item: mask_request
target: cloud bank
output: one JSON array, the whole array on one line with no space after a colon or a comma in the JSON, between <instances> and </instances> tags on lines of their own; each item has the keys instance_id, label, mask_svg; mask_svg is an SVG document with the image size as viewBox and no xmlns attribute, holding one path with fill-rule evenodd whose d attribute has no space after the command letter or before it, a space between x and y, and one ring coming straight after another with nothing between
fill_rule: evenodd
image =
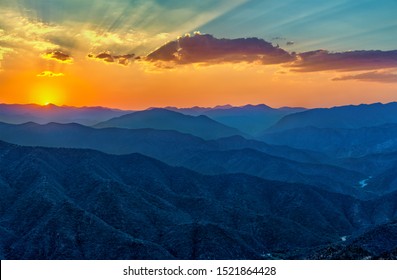
<instances>
[{"instance_id":1,"label":"cloud bank","mask_svg":"<svg viewBox=\"0 0 397 280\"><path fill-rule=\"evenodd\" d=\"M285 63L293 60L293 56L281 48L273 46L272 44L262 39L254 38L224 39L218 39L208 34L195 33L194 36L186 35L175 40L167 43L151 53L145 58L149 61L156 62L172 62L176 64L207 63L228 63L249 62L247 63L257 62L265 65Z\"/></svg>"},{"instance_id":2,"label":"cloud bank","mask_svg":"<svg viewBox=\"0 0 397 280\"><path fill-rule=\"evenodd\" d=\"M351 51L345 52L334 53L324 50L316 50L297 54L295 60L290 66L294 71L305 72L309 72L333 70L340 71L354 71L371 70L397 67L397 50L388 51L372 50Z\"/></svg>"},{"instance_id":3,"label":"cloud bank","mask_svg":"<svg viewBox=\"0 0 397 280\"><path fill-rule=\"evenodd\" d=\"M291 53L262 39L256 38L222 39L217 39L211 35L196 33L192 36L186 35L175 40L167 43L146 56L146 60L155 63L168 62L173 63L173 66L180 65L198 63L210 64L225 63L237 63L241 62L252 63L254 62L263 65L280 64L284 67L296 72L339 71L343 72L373 70L380 70L390 68L397 68L397 50L386 51L376 50L367 50L340 52L330 52L326 50L318 50L300 53ZM377 80L381 81L380 76L385 77L384 73L377 73L378 77ZM289 40L286 44L290 46L295 43ZM389 81L390 77L387 75L384 81Z\"/></svg>"},{"instance_id":4,"label":"cloud bank","mask_svg":"<svg viewBox=\"0 0 397 280\"><path fill-rule=\"evenodd\" d=\"M339 77L334 78L333 81L340 81L353 80L369 82L391 83L397 83L397 73L389 72L385 72L371 71L373 72L359 73L361 74L351 75L346 75Z\"/></svg>"}]
</instances>

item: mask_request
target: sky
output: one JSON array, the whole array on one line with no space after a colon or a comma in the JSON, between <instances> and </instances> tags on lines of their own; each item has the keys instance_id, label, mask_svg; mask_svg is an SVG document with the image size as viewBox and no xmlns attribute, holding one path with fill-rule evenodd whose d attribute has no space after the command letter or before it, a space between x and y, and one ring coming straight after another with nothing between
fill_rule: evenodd
<instances>
[{"instance_id":1,"label":"sky","mask_svg":"<svg viewBox=\"0 0 397 280\"><path fill-rule=\"evenodd\" d=\"M397 101L397 0L337 0L331 1L309 0L170 0L0 0L0 103L29 103L77 106L102 106L125 109L172 106L179 107L258 104L264 103L270 106L330 107L339 105Z\"/></svg>"}]
</instances>

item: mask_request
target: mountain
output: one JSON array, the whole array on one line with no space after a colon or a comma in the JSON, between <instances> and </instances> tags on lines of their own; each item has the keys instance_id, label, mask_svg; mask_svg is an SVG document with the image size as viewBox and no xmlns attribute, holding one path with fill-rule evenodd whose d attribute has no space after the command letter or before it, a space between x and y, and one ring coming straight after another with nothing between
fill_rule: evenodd
<instances>
[{"instance_id":1,"label":"mountain","mask_svg":"<svg viewBox=\"0 0 397 280\"><path fill-rule=\"evenodd\" d=\"M0 123L0 140L16 144L30 146L58 147L71 148L89 148L113 154L125 154L137 152L163 159L169 156L187 149L192 149L195 147L200 147L207 146L207 142L202 139L188 134L184 134L174 131L147 129L128 129L112 128L96 129L78 124L64 124L50 123L45 125L41 125L33 123L27 123L19 125Z\"/></svg>"},{"instance_id":2,"label":"mountain","mask_svg":"<svg viewBox=\"0 0 397 280\"><path fill-rule=\"evenodd\" d=\"M356 128L357 129L337 128L320 128L311 126L291 129L275 132L269 132L262 135L259 139L264 141L270 144L285 145L298 149L305 149L327 154L328 156L339 157L359 157L376 153L397 152L397 124L386 124L380 126Z\"/></svg>"},{"instance_id":3,"label":"mountain","mask_svg":"<svg viewBox=\"0 0 397 280\"><path fill-rule=\"evenodd\" d=\"M305 163L324 164L334 162L334 159L329 157L322 153L308 150L298 149L293 148L286 146L277 145L277 144L270 145L264 142L251 139L247 139L241 136L230 136L232 137L227 137L209 141L207 142L212 146L217 147L217 150L227 150L250 149L257 150L264 153L274 156ZM201 147L197 147L197 149L201 149Z\"/></svg>"},{"instance_id":4,"label":"mountain","mask_svg":"<svg viewBox=\"0 0 397 280\"><path fill-rule=\"evenodd\" d=\"M183 154L185 156L176 157L167 161L168 163L185 167L206 174L242 173L260 177L266 179L287 182L308 184L335 192L343 193L358 196L365 196L364 190L359 189L359 182L367 178L366 176L361 173L352 171L338 167L322 164L314 164L298 162L269 155L259 151L251 149L240 149L238 150L214 151L193 150Z\"/></svg>"},{"instance_id":5,"label":"mountain","mask_svg":"<svg viewBox=\"0 0 397 280\"><path fill-rule=\"evenodd\" d=\"M270 181L241 174L206 176L183 168L171 167L159 161L137 154L115 156L89 150L23 147L0 142L0 190L9 197L2 201L2 210L0 214L0 231L7 234L1 236L0 243L5 259L245 259L286 258L297 250L314 248L337 243L344 236L352 235L365 228L375 226L386 220L396 218L395 197L388 200L392 204L358 200L349 196L332 193L305 185Z\"/></svg>"},{"instance_id":6,"label":"mountain","mask_svg":"<svg viewBox=\"0 0 397 280\"><path fill-rule=\"evenodd\" d=\"M168 108L171 110L191 115L205 115L225 125L236 128L240 131L252 136L256 136L256 135L274 124L283 117L290 114L307 110L304 108L296 108L284 107L276 109L263 104L257 105L247 105L239 107L225 106L219 106L212 108L204 108L198 107L177 109L179 108Z\"/></svg>"},{"instance_id":7,"label":"mountain","mask_svg":"<svg viewBox=\"0 0 397 280\"><path fill-rule=\"evenodd\" d=\"M288 115L284 117L273 126L268 129L268 132L275 132L304 127L329 128L337 128L354 129L366 127L377 126L392 123L397 123L397 102L385 104L379 103L369 104L353 105L329 108L320 108L312 109Z\"/></svg>"},{"instance_id":8,"label":"mountain","mask_svg":"<svg viewBox=\"0 0 397 280\"><path fill-rule=\"evenodd\" d=\"M312 254L308 259L339 259L344 260L348 259L361 260L397 260L397 222L396 220L372 228L358 236L354 237L345 244L340 244L326 247L319 250Z\"/></svg>"},{"instance_id":9,"label":"mountain","mask_svg":"<svg viewBox=\"0 0 397 280\"><path fill-rule=\"evenodd\" d=\"M358 196L365 195L365 191L357 190L360 181L368 176L358 172L325 164L327 158L319 154L296 150L286 147L271 146L259 141L248 140L240 136L236 136L207 141L191 135L179 133L175 131L167 131L148 129L124 129L114 128L96 129L76 124L58 124L52 123L45 125L30 123L20 125L0 124L1 135L0 139L11 143L29 146L61 147L68 148L88 148L114 154L125 154L138 152L163 161L172 165L187 167L196 171L208 174L237 173L243 173L261 177L266 179L309 184L316 186L343 193L353 194Z\"/></svg>"},{"instance_id":10,"label":"mountain","mask_svg":"<svg viewBox=\"0 0 397 280\"><path fill-rule=\"evenodd\" d=\"M62 124L52 123L41 125L31 122L19 125L8 124L0 122L0 140L16 144L30 146L60 147L71 148L90 148L113 154L125 154L137 152L166 161L168 155L176 155L177 153L189 150L217 150L254 149L275 156L307 163L325 163L333 160L322 154L307 150L301 150L284 146L270 145L260 141L246 139L240 136L233 136L211 140L204 140L198 137L191 135L168 130L142 129L130 129L110 128L96 129L74 123L68 124Z\"/></svg>"},{"instance_id":11,"label":"mountain","mask_svg":"<svg viewBox=\"0 0 397 280\"><path fill-rule=\"evenodd\" d=\"M102 122L94 126L96 128L103 128L112 127L133 129L148 128L164 130L174 130L179 132L186 133L206 139L213 139L235 135L241 135L242 133L236 129L224 125L202 115L195 117L164 109L157 108L148 110L136 112Z\"/></svg>"},{"instance_id":12,"label":"mountain","mask_svg":"<svg viewBox=\"0 0 397 280\"><path fill-rule=\"evenodd\" d=\"M201 107L197 106L191 107L181 108L169 106L164 108L165 109L172 111L178 112L186 115L197 116L202 115L204 112L215 109L226 109L233 108L233 106L229 105L217 105L219 106L211 107ZM151 108L148 109L150 109L157 108L155 107Z\"/></svg>"},{"instance_id":13,"label":"mountain","mask_svg":"<svg viewBox=\"0 0 397 280\"><path fill-rule=\"evenodd\" d=\"M384 171L379 174L370 177L365 186L366 190L383 194L392 192L397 191L397 179L395 169L396 171L397 165L397 159L395 159L394 163L390 165L390 167Z\"/></svg>"},{"instance_id":14,"label":"mountain","mask_svg":"<svg viewBox=\"0 0 397 280\"><path fill-rule=\"evenodd\" d=\"M51 104L44 106L33 104L22 105L16 104L0 104L0 122L3 122L15 124L20 124L28 122L34 122L44 124L51 122L64 123L70 123L74 122L86 125L92 125L105 120L123 115L132 111L125 111L100 107L81 107L59 106Z\"/></svg>"}]
</instances>

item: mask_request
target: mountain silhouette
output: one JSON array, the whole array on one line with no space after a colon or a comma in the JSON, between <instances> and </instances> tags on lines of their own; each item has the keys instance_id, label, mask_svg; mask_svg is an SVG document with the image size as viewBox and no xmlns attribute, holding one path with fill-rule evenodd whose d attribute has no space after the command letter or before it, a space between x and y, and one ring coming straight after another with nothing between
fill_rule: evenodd
<instances>
[{"instance_id":1,"label":"mountain silhouette","mask_svg":"<svg viewBox=\"0 0 397 280\"><path fill-rule=\"evenodd\" d=\"M184 133L188 133L205 139L213 139L235 135L241 135L242 133L236 129L227 126L217 122L207 117L202 115L195 117L164 109L156 108L148 110L136 112L102 122L95 125L96 128L103 128L112 127L133 129L148 128L164 130L173 130Z\"/></svg>"},{"instance_id":2,"label":"mountain silhouette","mask_svg":"<svg viewBox=\"0 0 397 280\"><path fill-rule=\"evenodd\" d=\"M274 132L303 127L330 128L343 128L352 129L375 126L392 123L397 123L397 103L395 102L385 104L379 103L370 104L352 105L328 108L316 108L288 115L284 117L273 126L268 129L268 132Z\"/></svg>"},{"instance_id":3,"label":"mountain silhouette","mask_svg":"<svg viewBox=\"0 0 397 280\"><path fill-rule=\"evenodd\" d=\"M194 116L201 115L205 115L225 125L236 128L241 131L249 135L254 136L261 132L265 129L273 125L284 116L294 113L306 110L305 108L298 108L284 107L276 109L263 104L257 105L246 105L238 107L228 106L219 106L212 108L202 108L198 107L188 108L167 108L170 110Z\"/></svg>"}]
</instances>

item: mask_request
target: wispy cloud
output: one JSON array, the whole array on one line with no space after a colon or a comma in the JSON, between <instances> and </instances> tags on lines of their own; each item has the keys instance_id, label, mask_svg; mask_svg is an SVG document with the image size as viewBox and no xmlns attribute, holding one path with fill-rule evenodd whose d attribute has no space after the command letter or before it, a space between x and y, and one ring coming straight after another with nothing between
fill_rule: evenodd
<instances>
[{"instance_id":1,"label":"wispy cloud","mask_svg":"<svg viewBox=\"0 0 397 280\"><path fill-rule=\"evenodd\" d=\"M390 83L397 83L397 73L393 72L387 72L371 71L373 72L368 72L352 75L345 75L338 77L333 78L333 81L341 81L352 80L369 82Z\"/></svg>"},{"instance_id":2,"label":"wispy cloud","mask_svg":"<svg viewBox=\"0 0 397 280\"><path fill-rule=\"evenodd\" d=\"M192 35L186 35L175 40L167 43L145 57L149 61L156 62L160 61L178 64L205 63L233 63L246 62L250 63L254 62L259 63L264 65L285 63L291 61L293 58L289 53L282 49L274 46L270 43L262 39L254 38L226 39L218 39L208 34L201 34L197 32Z\"/></svg>"},{"instance_id":3,"label":"wispy cloud","mask_svg":"<svg viewBox=\"0 0 397 280\"><path fill-rule=\"evenodd\" d=\"M31 20L22 16L18 12L8 9L0 10L0 24L1 28L0 45L17 50L23 49L24 50L30 50L45 51L49 49L55 49L60 46L46 39L51 34L62 32L63 28L57 25L44 23L39 21Z\"/></svg>"},{"instance_id":4,"label":"wispy cloud","mask_svg":"<svg viewBox=\"0 0 397 280\"><path fill-rule=\"evenodd\" d=\"M2 47L0 45L0 71L2 71L2 62L5 56L6 55L13 52L13 49L12 48Z\"/></svg>"}]
</instances>

